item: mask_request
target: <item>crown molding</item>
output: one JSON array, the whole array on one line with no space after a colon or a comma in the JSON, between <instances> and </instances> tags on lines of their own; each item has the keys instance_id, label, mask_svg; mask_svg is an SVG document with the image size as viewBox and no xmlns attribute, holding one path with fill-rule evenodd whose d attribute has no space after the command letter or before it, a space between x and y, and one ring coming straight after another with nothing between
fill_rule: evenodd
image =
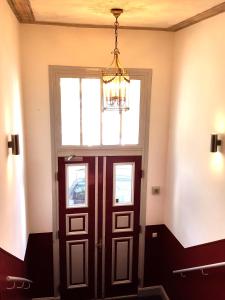
<instances>
[{"instance_id":1,"label":"crown molding","mask_svg":"<svg viewBox=\"0 0 225 300\"><path fill-rule=\"evenodd\" d=\"M8 3L19 22L25 24L49 25L60 26L72 27L83 28L101 28L110 29L115 27L111 25L103 25L87 24L71 23L61 22L39 21L35 20L31 5L29 0L7 0ZM120 26L120 29L135 30L144 30L157 31L176 32L192 25L219 14L225 12L225 2L222 3L211 8L194 16L183 21L166 28L142 26Z\"/></svg>"},{"instance_id":2,"label":"crown molding","mask_svg":"<svg viewBox=\"0 0 225 300\"><path fill-rule=\"evenodd\" d=\"M196 15L181 22L169 27L167 31L171 31L175 32L190 26L194 24L198 23L206 19L210 18L219 14L225 12L225 2L222 3L211 8L203 12Z\"/></svg>"},{"instance_id":3,"label":"crown molding","mask_svg":"<svg viewBox=\"0 0 225 300\"><path fill-rule=\"evenodd\" d=\"M8 3L13 12L20 23L29 22L34 22L35 20L33 12L29 0L7 0Z\"/></svg>"},{"instance_id":4,"label":"crown molding","mask_svg":"<svg viewBox=\"0 0 225 300\"><path fill-rule=\"evenodd\" d=\"M97 28L104 29L114 29L114 26L110 25L100 25L88 24L70 23L57 22L41 21L24 21L19 23L28 24L46 25L63 26L69 27L88 28L94 28L99 29ZM153 27L149 27L131 26L120 26L119 29L134 30L141 30L160 31L172 31L167 28Z\"/></svg>"}]
</instances>

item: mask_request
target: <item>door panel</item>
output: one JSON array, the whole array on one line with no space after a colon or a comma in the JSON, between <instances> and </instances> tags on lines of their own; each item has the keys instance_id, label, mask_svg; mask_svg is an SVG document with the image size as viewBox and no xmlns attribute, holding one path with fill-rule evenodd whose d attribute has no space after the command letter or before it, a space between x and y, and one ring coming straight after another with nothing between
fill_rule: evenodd
<instances>
[{"instance_id":1,"label":"door panel","mask_svg":"<svg viewBox=\"0 0 225 300\"><path fill-rule=\"evenodd\" d=\"M94 297L94 273L95 229L95 158L91 157L78 158L78 160L69 161L65 158L60 157L58 160L59 172L59 227L60 249L60 285L61 299L67 300L76 298L79 299L88 299Z\"/></svg>"},{"instance_id":2,"label":"door panel","mask_svg":"<svg viewBox=\"0 0 225 300\"><path fill-rule=\"evenodd\" d=\"M133 247L133 237L124 237L120 238L112 238L112 285L119 284L127 283L131 283L132 281L132 261L133 257L132 253Z\"/></svg>"},{"instance_id":3,"label":"door panel","mask_svg":"<svg viewBox=\"0 0 225 300\"><path fill-rule=\"evenodd\" d=\"M58 160L59 176L59 227L60 249L60 275L61 283L60 287L62 300L83 299L92 299L126 295L137 293L138 279L138 253L139 231L141 158L140 156L131 157L90 157L76 158L69 161L61 156Z\"/></svg>"},{"instance_id":4,"label":"door panel","mask_svg":"<svg viewBox=\"0 0 225 300\"><path fill-rule=\"evenodd\" d=\"M106 230L105 234L106 238L105 259L105 276L106 280L105 285L105 296L109 297L113 296L135 294L137 293L138 279L138 259L139 231L140 197L141 157L137 156L132 157L107 157L106 170Z\"/></svg>"},{"instance_id":5,"label":"door panel","mask_svg":"<svg viewBox=\"0 0 225 300\"><path fill-rule=\"evenodd\" d=\"M66 242L67 254L67 288L73 288L88 287L88 241L87 239L85 240L80 240L68 241Z\"/></svg>"}]
</instances>

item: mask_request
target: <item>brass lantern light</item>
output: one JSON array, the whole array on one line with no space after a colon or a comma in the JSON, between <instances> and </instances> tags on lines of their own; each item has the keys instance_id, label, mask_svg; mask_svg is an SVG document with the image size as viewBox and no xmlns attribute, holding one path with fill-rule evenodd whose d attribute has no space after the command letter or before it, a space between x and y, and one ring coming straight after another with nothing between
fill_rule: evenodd
<instances>
[{"instance_id":1,"label":"brass lantern light","mask_svg":"<svg viewBox=\"0 0 225 300\"><path fill-rule=\"evenodd\" d=\"M121 65L119 61L119 56L120 52L118 48L118 29L119 25L118 20L119 17L123 11L122 9L115 8L110 10L114 16L116 20L114 24L115 28L115 47L113 51L113 60L111 64L108 68L103 70L102 74L103 92L103 110L115 110L124 111L129 110L129 104L128 93L130 80L129 76L127 72Z\"/></svg>"}]
</instances>

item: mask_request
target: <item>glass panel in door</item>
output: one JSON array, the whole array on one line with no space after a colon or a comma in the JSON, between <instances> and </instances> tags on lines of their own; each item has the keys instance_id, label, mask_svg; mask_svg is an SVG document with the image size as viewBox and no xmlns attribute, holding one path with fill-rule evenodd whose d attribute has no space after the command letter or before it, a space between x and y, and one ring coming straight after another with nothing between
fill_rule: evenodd
<instances>
[{"instance_id":1,"label":"glass panel in door","mask_svg":"<svg viewBox=\"0 0 225 300\"><path fill-rule=\"evenodd\" d=\"M66 203L67 208L85 207L88 206L88 194L87 192L88 180L87 176L88 172L88 165L86 164L78 164L74 165L67 165L66 168L66 199L67 205Z\"/></svg>"},{"instance_id":2,"label":"glass panel in door","mask_svg":"<svg viewBox=\"0 0 225 300\"><path fill-rule=\"evenodd\" d=\"M113 166L113 174L114 178L113 183L113 192L114 190L113 201L115 206L122 205L132 205L133 203L133 190L134 168L134 164L132 163L124 164L126 163L115 163Z\"/></svg>"}]
</instances>

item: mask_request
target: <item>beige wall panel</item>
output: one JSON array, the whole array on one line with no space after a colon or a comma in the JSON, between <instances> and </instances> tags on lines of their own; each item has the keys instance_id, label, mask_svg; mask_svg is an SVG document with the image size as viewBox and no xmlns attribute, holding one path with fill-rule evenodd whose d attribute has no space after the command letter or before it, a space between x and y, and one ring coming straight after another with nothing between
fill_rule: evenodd
<instances>
[{"instance_id":1,"label":"beige wall panel","mask_svg":"<svg viewBox=\"0 0 225 300\"><path fill-rule=\"evenodd\" d=\"M212 133L225 134L225 91L224 87L225 69L225 26L225 14L221 14L175 34L175 51L174 55L175 61L173 79L173 103L171 113L168 178L167 185L168 194L166 198L165 213L165 222L182 244L187 247L225 238L225 203L224 199L225 191L225 166L224 151L216 153L210 153L210 137Z\"/></svg>"},{"instance_id":2,"label":"beige wall panel","mask_svg":"<svg viewBox=\"0 0 225 300\"><path fill-rule=\"evenodd\" d=\"M15 17L11 11L6 1L0 1L0 92L0 218L1 222L0 231L0 247L23 260L25 254L28 234L27 221L26 186L25 171L24 141L22 104L21 81L20 56L20 38L19 25ZM19 134L19 138L20 154L16 156L11 154L11 150L7 150L7 141L11 134Z\"/></svg>"},{"instance_id":3,"label":"beige wall panel","mask_svg":"<svg viewBox=\"0 0 225 300\"><path fill-rule=\"evenodd\" d=\"M87 29L37 25L21 25L22 58L23 70L22 74L24 84L23 88L25 101L25 114L27 133L27 147L28 159L27 168L28 174L31 232L52 231L52 226L51 154L50 131L49 85L48 78L48 65L84 66L96 67L109 65L113 56L110 53L113 48L114 36L112 29ZM146 219L148 224L162 223L162 217L164 193L164 187L160 196L152 197L150 191L152 185L165 186L165 169L167 148L168 120L172 55L173 33L146 31L140 31L120 30L120 42L121 60L124 66L132 68L153 68L150 123L150 128L149 173L148 191Z\"/></svg>"}]
</instances>

